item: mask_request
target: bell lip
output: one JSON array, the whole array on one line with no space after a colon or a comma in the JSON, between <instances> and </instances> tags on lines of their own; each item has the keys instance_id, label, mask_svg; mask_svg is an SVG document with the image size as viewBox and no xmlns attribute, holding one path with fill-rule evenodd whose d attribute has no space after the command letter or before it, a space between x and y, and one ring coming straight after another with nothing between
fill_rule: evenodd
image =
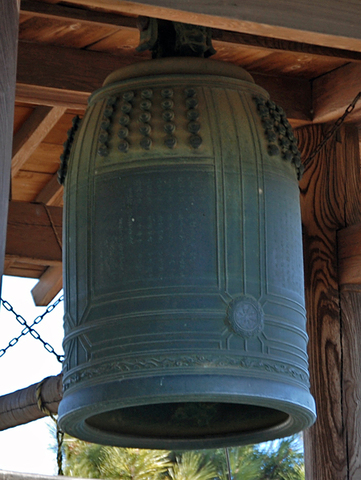
<instances>
[{"instance_id":1,"label":"bell lip","mask_svg":"<svg viewBox=\"0 0 361 480\"><path fill-rule=\"evenodd\" d=\"M287 414L289 418L282 423L256 431L198 437L189 439L179 438L144 437L120 434L107 431L102 431L88 424L87 419L101 413L119 408L121 402L114 397L123 390L121 381L116 381L84 388L68 395L59 404L59 425L62 430L77 438L94 443L132 448L171 449L189 450L228 447L262 442L292 435L311 426L316 419L315 403L312 396L307 389L277 381L261 379L267 384L265 390L268 395L270 386L273 393L272 399L258 393L258 387L259 379L244 377L240 379L236 379L230 375L218 377L224 381L226 376L228 382L235 382L240 387L247 387L247 395L242 395L242 388L239 389L239 393L229 393L225 387L223 392L220 391L205 395L195 390L198 383L204 383L204 376L192 375L192 381L193 392L188 391L184 398L180 398L173 393L173 402L188 401L234 403L261 406L272 408ZM142 400L122 399L124 408L151 404L172 403L171 391L167 392L162 391L150 396L144 396ZM217 384L217 380L213 375L209 375L208 385ZM132 390L135 386L134 380L142 382L142 379L134 379L129 386ZM164 383L165 376L156 376L152 379L159 382L161 377ZM184 376L179 376L177 383L184 384ZM96 408L96 401L102 401L102 408ZM174 388L174 377L170 376L172 383ZM168 395L164 400L164 394Z\"/></svg>"},{"instance_id":2,"label":"bell lip","mask_svg":"<svg viewBox=\"0 0 361 480\"><path fill-rule=\"evenodd\" d=\"M117 70L108 75L103 83L103 87L108 86L121 81L143 77L159 75L189 74L192 75L216 75L244 81L255 84L253 77L245 70L239 66L215 60L201 58L185 57L171 57L153 60L147 60L124 67Z\"/></svg>"}]
</instances>

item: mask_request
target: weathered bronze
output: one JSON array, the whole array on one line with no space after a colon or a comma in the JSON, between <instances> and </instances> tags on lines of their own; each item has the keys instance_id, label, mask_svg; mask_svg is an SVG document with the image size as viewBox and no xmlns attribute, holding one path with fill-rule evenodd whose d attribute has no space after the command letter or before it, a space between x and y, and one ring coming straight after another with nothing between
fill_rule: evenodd
<instances>
[{"instance_id":1,"label":"weathered bronze","mask_svg":"<svg viewBox=\"0 0 361 480\"><path fill-rule=\"evenodd\" d=\"M308 427L315 419L315 404L310 394L306 345L301 229L298 180L302 168L296 142L283 110L270 101L267 93L241 68L201 58L149 60L110 74L103 87L93 94L71 150L65 186L64 256L65 304L65 360L63 373L64 397L59 407L60 428L77 437L97 443L149 448L192 449L251 443L288 435Z\"/></svg>"},{"instance_id":2,"label":"weathered bronze","mask_svg":"<svg viewBox=\"0 0 361 480\"><path fill-rule=\"evenodd\" d=\"M138 27L140 31L140 43L137 49L140 53L149 49L152 53L152 58L183 57L194 57L207 58L216 53L212 45L211 34L211 29L208 27L193 25L174 21L170 21L146 17L138 17Z\"/></svg>"}]
</instances>

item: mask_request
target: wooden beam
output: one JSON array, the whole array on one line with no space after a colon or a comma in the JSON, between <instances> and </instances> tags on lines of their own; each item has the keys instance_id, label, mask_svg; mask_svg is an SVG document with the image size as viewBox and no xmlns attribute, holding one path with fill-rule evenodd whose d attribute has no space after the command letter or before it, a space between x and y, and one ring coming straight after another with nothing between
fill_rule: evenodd
<instances>
[{"instance_id":1,"label":"wooden beam","mask_svg":"<svg viewBox=\"0 0 361 480\"><path fill-rule=\"evenodd\" d=\"M12 131L14 115L16 64L18 29L18 19L19 13L17 0L0 0L0 110L0 218L0 294L1 292L1 280L3 273L6 238L6 230L8 211L8 204L10 184L11 162L12 136Z\"/></svg>"},{"instance_id":2,"label":"wooden beam","mask_svg":"<svg viewBox=\"0 0 361 480\"><path fill-rule=\"evenodd\" d=\"M46 271L41 276L38 283L34 286L31 292L36 306L47 306L54 298L59 292L62 288L62 265L58 266L52 266L48 267Z\"/></svg>"},{"instance_id":3,"label":"wooden beam","mask_svg":"<svg viewBox=\"0 0 361 480\"><path fill-rule=\"evenodd\" d=\"M58 258L53 259L48 257L44 259L42 255L40 258L32 256L26 256L26 254L5 254L5 264L7 268L11 269L15 265L26 265L25 269L30 266L35 268L35 270L41 271L41 274L44 273L45 269L49 266L58 266L62 264L62 261ZM39 278L41 275L36 275L35 278ZM37 268L35 267L43 267L41 268Z\"/></svg>"},{"instance_id":4,"label":"wooden beam","mask_svg":"<svg viewBox=\"0 0 361 480\"><path fill-rule=\"evenodd\" d=\"M338 233L338 248L339 270L339 282L341 285L354 284L361 285L361 223L342 229Z\"/></svg>"},{"instance_id":5,"label":"wooden beam","mask_svg":"<svg viewBox=\"0 0 361 480\"><path fill-rule=\"evenodd\" d=\"M65 105L68 100L70 109L79 94L80 100L76 101L79 108L81 101L84 109L86 98L95 90L100 88L105 78L116 69L124 67L130 64L129 59L123 59L119 57L102 53L69 48L31 44L19 41L19 48L17 78L17 100L52 105ZM284 108L290 120L302 123L309 123L311 119L311 95L310 82L306 80L283 77L273 77L268 75L254 74L255 81L265 88L270 94L272 99ZM292 93L285 95L285 91ZM43 100L39 101L43 95Z\"/></svg>"},{"instance_id":6,"label":"wooden beam","mask_svg":"<svg viewBox=\"0 0 361 480\"><path fill-rule=\"evenodd\" d=\"M308 43L330 47L361 51L361 33L357 19L361 18L361 5L351 0L345 0L341 3L337 0L328 0L316 2L311 0L303 0L295 5L293 0L275 0L271 3L267 0L226 0L222 2L215 0L199 0L193 3L186 0L143 0L139 3L120 0L72 0L71 4L80 5L97 10L116 12L122 14L144 15L152 17L178 21L245 33Z\"/></svg>"},{"instance_id":7,"label":"wooden beam","mask_svg":"<svg viewBox=\"0 0 361 480\"><path fill-rule=\"evenodd\" d=\"M59 174L55 173L52 178L36 197L35 202L38 203L42 203L48 205L61 206L63 202L63 190L64 190L63 186L59 184L58 179L58 175Z\"/></svg>"},{"instance_id":8,"label":"wooden beam","mask_svg":"<svg viewBox=\"0 0 361 480\"><path fill-rule=\"evenodd\" d=\"M101 87L106 76L116 69L124 67L128 65L130 61L125 61L121 58L107 54L102 53L71 48L66 48L55 46L35 44L20 41L18 47L18 56L17 83L25 85L33 85L57 90L64 95L68 93L72 94L77 93L89 95L95 90Z\"/></svg>"},{"instance_id":9,"label":"wooden beam","mask_svg":"<svg viewBox=\"0 0 361 480\"><path fill-rule=\"evenodd\" d=\"M121 29L136 32L139 37L137 25L137 18L119 14L115 15L112 13L81 9L74 7L68 7L58 4L56 5L34 0L22 0L21 7L20 18L35 17L45 19L60 19L65 22L72 23L77 22L83 25L88 25L94 27L117 26ZM215 42L219 41L235 45L244 45L267 49L308 54L327 56L361 61L361 52L319 46L297 41L284 41L278 38L263 37L240 32L228 31L212 28L212 37Z\"/></svg>"},{"instance_id":10,"label":"wooden beam","mask_svg":"<svg viewBox=\"0 0 361 480\"><path fill-rule=\"evenodd\" d=\"M310 162L300 183L301 205L304 239L305 286L311 384L311 390L315 398L318 418L314 426L305 432L305 452L306 480L341 480L357 478L347 475L351 468L358 472L361 465L359 438L353 446L349 441L355 441L355 432L361 420L359 411L354 408L354 399L360 398L361 383L357 383L360 373L355 376L355 369L360 370L361 358L356 356L351 359L351 352L359 352L360 337L355 337L351 333L355 326L353 322L358 322L357 312L350 316L350 312L344 311L338 280L338 253L337 230L361 222L360 179L358 140L358 132L354 126L342 126L337 137L333 137L321 152ZM307 158L309 154L324 136L328 126L315 125L300 128L296 130L303 158ZM348 354L352 366L345 361Z\"/></svg>"},{"instance_id":11,"label":"wooden beam","mask_svg":"<svg viewBox=\"0 0 361 480\"><path fill-rule=\"evenodd\" d=\"M347 478L351 480L361 478L361 462L360 458L361 442L360 431L359 427L361 422L361 369L360 365L361 351L361 285L341 285L340 297L342 328L342 373L345 373L342 379L343 395L343 405L345 422L344 425L345 435L348 452L347 469Z\"/></svg>"},{"instance_id":12,"label":"wooden beam","mask_svg":"<svg viewBox=\"0 0 361 480\"><path fill-rule=\"evenodd\" d=\"M361 91L361 85L360 81L361 75L361 65L350 63L314 80L312 84L313 98L314 122L319 123L331 121L341 116L344 112L346 108L352 101L357 93ZM356 123L361 121L361 101L359 101L353 113L349 116L348 121Z\"/></svg>"},{"instance_id":13,"label":"wooden beam","mask_svg":"<svg viewBox=\"0 0 361 480\"><path fill-rule=\"evenodd\" d=\"M43 265L36 265L29 263L29 264L22 262L18 262L15 260L14 262L10 263L4 271L4 274L12 276L31 278L39 279L45 271L47 267ZM7 258L5 255L5 263L7 262Z\"/></svg>"},{"instance_id":14,"label":"wooden beam","mask_svg":"<svg viewBox=\"0 0 361 480\"><path fill-rule=\"evenodd\" d=\"M361 268L361 223L342 229L338 233L339 284L341 285L340 294L340 300L342 320L342 348L343 356L342 361L343 369L347 374L343 382L343 402L345 413L352 412L350 421L345 424L345 431L346 439L349 450L349 462L348 467L350 480L361 477L361 463L358 457L361 447L361 439L359 433L359 427L361 420L361 388L357 388L361 383L361 369L360 365L361 351Z\"/></svg>"},{"instance_id":15,"label":"wooden beam","mask_svg":"<svg viewBox=\"0 0 361 480\"><path fill-rule=\"evenodd\" d=\"M0 431L27 423L47 416L38 408L36 391L40 382L0 397ZM57 414L59 403L63 395L62 376L61 375L49 377L43 380L41 391L41 396L44 405L52 414ZM3 477L8 479L9 477Z\"/></svg>"},{"instance_id":16,"label":"wooden beam","mask_svg":"<svg viewBox=\"0 0 361 480\"><path fill-rule=\"evenodd\" d=\"M67 107L54 107L38 106L28 119L24 123L14 137L13 144L13 151L11 173L13 178L23 166L50 131L56 124L65 112Z\"/></svg>"},{"instance_id":17,"label":"wooden beam","mask_svg":"<svg viewBox=\"0 0 361 480\"><path fill-rule=\"evenodd\" d=\"M22 84L16 83L16 100L19 102L34 105L57 106L63 106L80 113L84 112L87 106L87 101L89 96L89 92L72 91L49 87L41 86L26 83Z\"/></svg>"},{"instance_id":18,"label":"wooden beam","mask_svg":"<svg viewBox=\"0 0 361 480\"><path fill-rule=\"evenodd\" d=\"M32 262L44 265L60 265L62 258L61 240L62 236L62 207L45 206L41 204L18 202L10 202L9 207L8 229L6 247L7 258L12 258L18 262L32 263Z\"/></svg>"},{"instance_id":19,"label":"wooden beam","mask_svg":"<svg viewBox=\"0 0 361 480\"><path fill-rule=\"evenodd\" d=\"M20 17L30 14L39 18L49 19L54 18L79 22L92 26L101 26L108 25L117 26L121 28L128 28L137 29L137 18L132 16L116 15L110 13L99 11L90 11L82 8L70 7L55 4L45 3L41 1L33 0L21 0Z\"/></svg>"}]
</instances>

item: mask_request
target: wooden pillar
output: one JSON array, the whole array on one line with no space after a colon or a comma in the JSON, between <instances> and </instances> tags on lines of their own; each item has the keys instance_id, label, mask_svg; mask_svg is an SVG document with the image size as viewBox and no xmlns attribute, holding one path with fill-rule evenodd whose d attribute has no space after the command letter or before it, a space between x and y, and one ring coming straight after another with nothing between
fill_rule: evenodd
<instances>
[{"instance_id":1,"label":"wooden pillar","mask_svg":"<svg viewBox=\"0 0 361 480\"><path fill-rule=\"evenodd\" d=\"M0 0L0 293L1 291L1 279L3 272L4 258L5 254L6 232L7 216L9 196L12 149L13 126L15 93L16 71L17 45L19 16L19 4L18 0Z\"/></svg>"},{"instance_id":2,"label":"wooden pillar","mask_svg":"<svg viewBox=\"0 0 361 480\"><path fill-rule=\"evenodd\" d=\"M357 129L352 126L343 126L308 166L300 185L302 218L304 239L305 285L311 383L311 390L315 398L318 417L315 425L305 432L305 456L306 480L356 480L361 478L360 440L357 427L360 423L360 412L356 402L360 397L361 384L360 380L361 350L359 346L361 330L354 307L361 304L361 297L340 288L338 266L338 248L337 231L361 221L360 204L360 161ZM327 126L315 125L298 129L299 144L304 160L311 153L327 131Z\"/></svg>"},{"instance_id":3,"label":"wooden pillar","mask_svg":"<svg viewBox=\"0 0 361 480\"><path fill-rule=\"evenodd\" d=\"M342 330L343 378L342 382L345 437L349 459L348 466L348 474L350 479L361 479L361 436L360 431L361 419L361 300L361 223L357 224L338 231L339 282L340 286L340 297Z\"/></svg>"}]
</instances>

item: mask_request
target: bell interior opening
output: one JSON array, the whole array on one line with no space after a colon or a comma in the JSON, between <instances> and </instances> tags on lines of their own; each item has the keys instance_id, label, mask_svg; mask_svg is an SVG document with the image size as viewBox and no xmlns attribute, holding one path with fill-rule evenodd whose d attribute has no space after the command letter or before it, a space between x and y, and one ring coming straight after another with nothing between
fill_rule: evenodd
<instances>
[{"instance_id":1,"label":"bell interior opening","mask_svg":"<svg viewBox=\"0 0 361 480\"><path fill-rule=\"evenodd\" d=\"M91 427L114 434L153 438L176 439L195 439L203 437L217 437L263 430L272 428L282 424L288 420L289 415L281 411L267 407L243 404L202 402L179 402L175 403L156 404L130 407L118 409L98 414L88 418L85 422Z\"/></svg>"}]
</instances>

